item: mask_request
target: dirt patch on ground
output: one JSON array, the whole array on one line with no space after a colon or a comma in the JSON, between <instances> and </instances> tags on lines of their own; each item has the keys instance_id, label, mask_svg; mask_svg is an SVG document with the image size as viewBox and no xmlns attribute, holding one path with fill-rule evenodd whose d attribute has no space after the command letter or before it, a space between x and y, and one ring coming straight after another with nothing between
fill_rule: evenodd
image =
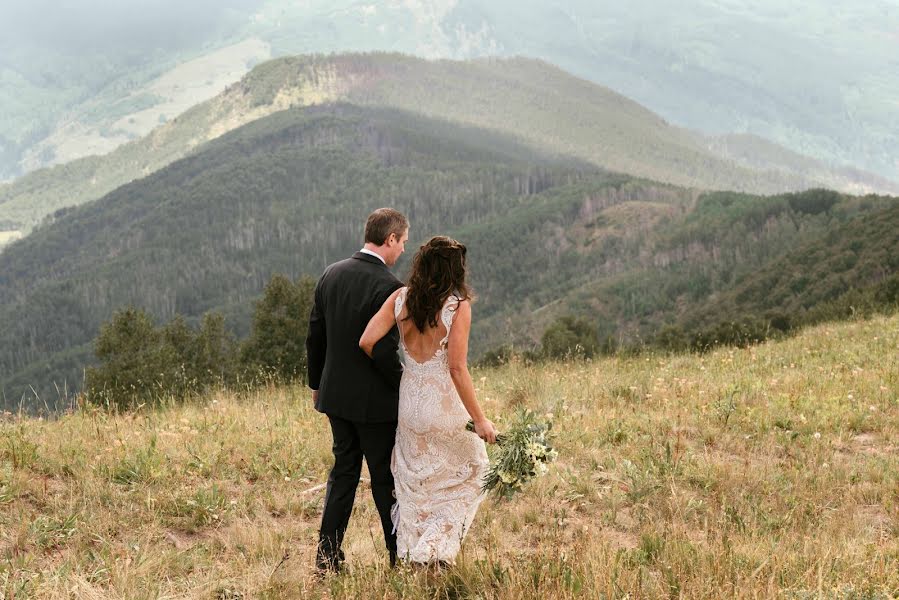
<instances>
[{"instance_id":1,"label":"dirt patch on ground","mask_svg":"<svg viewBox=\"0 0 899 600\"><path fill-rule=\"evenodd\" d=\"M889 514L883 506L877 504L858 506L853 516L859 531L865 537L872 540L885 542L892 536L892 532L896 527L894 520Z\"/></svg>"},{"instance_id":2,"label":"dirt patch on ground","mask_svg":"<svg viewBox=\"0 0 899 600\"><path fill-rule=\"evenodd\" d=\"M899 450L895 444L887 443L876 435L872 433L863 433L853 437L848 445L841 448L842 451L847 452L864 454L872 456L884 456L894 454Z\"/></svg>"},{"instance_id":3,"label":"dirt patch on ground","mask_svg":"<svg viewBox=\"0 0 899 600\"><path fill-rule=\"evenodd\" d=\"M621 531L614 528L608 527L602 529L599 534L599 538L607 543L612 547L617 549L630 550L636 549L639 543L637 536L631 533Z\"/></svg>"},{"instance_id":4,"label":"dirt patch on ground","mask_svg":"<svg viewBox=\"0 0 899 600\"><path fill-rule=\"evenodd\" d=\"M854 436L852 439L852 443L855 447L860 448L865 448L875 446L877 441L877 437L873 434L869 433L864 433Z\"/></svg>"},{"instance_id":5,"label":"dirt patch on ground","mask_svg":"<svg viewBox=\"0 0 899 600\"><path fill-rule=\"evenodd\" d=\"M205 536L178 530L167 530L164 535L165 539L175 547L177 551L182 551L190 549L198 543L207 538Z\"/></svg>"}]
</instances>

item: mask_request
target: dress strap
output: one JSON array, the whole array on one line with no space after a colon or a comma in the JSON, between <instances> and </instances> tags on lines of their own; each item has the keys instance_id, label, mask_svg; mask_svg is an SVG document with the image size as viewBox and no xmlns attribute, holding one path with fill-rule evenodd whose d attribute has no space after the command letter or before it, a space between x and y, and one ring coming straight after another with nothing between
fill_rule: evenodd
<instances>
[{"instance_id":1,"label":"dress strap","mask_svg":"<svg viewBox=\"0 0 899 600\"><path fill-rule=\"evenodd\" d=\"M395 319L398 320L404 306L408 289L408 287L402 287L400 291L395 300L394 311Z\"/></svg>"},{"instance_id":2,"label":"dress strap","mask_svg":"<svg viewBox=\"0 0 899 600\"><path fill-rule=\"evenodd\" d=\"M448 340L453 322L455 312L458 308L460 300L455 294L451 294L447 299L441 312L441 320L446 330L446 334L440 342L440 347L444 348L448 345Z\"/></svg>"},{"instance_id":3,"label":"dress strap","mask_svg":"<svg viewBox=\"0 0 899 600\"><path fill-rule=\"evenodd\" d=\"M405 353L406 349L402 326L400 324L400 318L405 302L408 289L407 287L402 287L395 300L394 311L395 321L399 332L400 342Z\"/></svg>"}]
</instances>

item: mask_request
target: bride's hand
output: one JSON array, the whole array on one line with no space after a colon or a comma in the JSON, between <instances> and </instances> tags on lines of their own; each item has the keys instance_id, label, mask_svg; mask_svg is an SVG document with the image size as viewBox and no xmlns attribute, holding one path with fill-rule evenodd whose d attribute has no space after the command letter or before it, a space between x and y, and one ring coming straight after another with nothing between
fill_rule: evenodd
<instances>
[{"instance_id":1,"label":"bride's hand","mask_svg":"<svg viewBox=\"0 0 899 600\"><path fill-rule=\"evenodd\" d=\"M495 427L491 421L485 418L485 419L478 421L474 423L475 433L483 440L491 444L495 443L497 434Z\"/></svg>"}]
</instances>

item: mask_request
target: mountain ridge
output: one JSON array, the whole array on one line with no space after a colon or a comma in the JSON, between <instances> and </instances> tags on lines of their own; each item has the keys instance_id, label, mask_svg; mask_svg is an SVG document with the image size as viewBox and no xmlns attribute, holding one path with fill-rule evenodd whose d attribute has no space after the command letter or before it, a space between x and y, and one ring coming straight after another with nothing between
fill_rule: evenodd
<instances>
[{"instance_id":1,"label":"mountain ridge","mask_svg":"<svg viewBox=\"0 0 899 600\"><path fill-rule=\"evenodd\" d=\"M823 0L802 0L785 12L776 0L714 0L675 6L655 0L639 0L627 6L598 5L591 0L571 0L563 6L545 0L524 5L505 0L485 4L476 0L453 0L430 3L341 0L296 2L280 0L177 3L161 0L153 11L141 5L117 11L50 9L48 0L8 0L13 8L0 22L0 104L11 119L0 125L0 180L14 173L22 151L44 165L70 150L40 141L66 123L57 123L60 113L102 138L128 135L134 125L118 120L131 102L138 122L143 107L171 118L165 98L152 98L150 82L167 70L255 40L267 50L232 57L227 68L243 72L261 57L336 52L394 51L430 58L470 59L485 56L535 56L626 95L676 124L715 136L729 132L758 135L832 165L854 166L897 180L896 138L896 28L899 12L893 0L877 0L835 9ZM185 86L204 85L202 78L183 81Z\"/></svg>"},{"instance_id":2,"label":"mountain ridge","mask_svg":"<svg viewBox=\"0 0 899 600\"><path fill-rule=\"evenodd\" d=\"M467 62L426 60L395 54L348 54L281 58L262 63L221 94L194 107L139 140L130 142L103 157L90 157L30 174L10 184L0 184L0 222L19 226L6 228L29 230L45 216L62 207L90 201L133 179L149 174L229 130L278 110L341 100L363 105L392 107L516 135L528 143L590 162L602 168L691 187L774 192L840 183L856 191L861 184L844 175L833 176L800 160L795 171L777 169L753 170L709 150L705 139L669 124L649 110L611 90L570 75L546 62L532 59L481 59Z\"/></svg>"}]
</instances>

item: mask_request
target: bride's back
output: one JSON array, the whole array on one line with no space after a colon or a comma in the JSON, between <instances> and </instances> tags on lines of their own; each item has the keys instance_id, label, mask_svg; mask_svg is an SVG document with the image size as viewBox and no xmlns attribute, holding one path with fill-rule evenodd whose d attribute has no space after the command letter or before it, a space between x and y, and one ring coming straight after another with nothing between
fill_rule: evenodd
<instances>
[{"instance_id":1,"label":"bride's back","mask_svg":"<svg viewBox=\"0 0 899 600\"><path fill-rule=\"evenodd\" d=\"M408 292L408 288L402 291L398 299L397 323L406 354L417 363L425 363L435 357L441 350L446 348L448 342L449 328L452 322L452 317L459 300L454 296L450 296L445 302L437 317L437 324L434 328L427 322L424 331L420 331L413 320L409 316L405 303Z\"/></svg>"},{"instance_id":2,"label":"bride's back","mask_svg":"<svg viewBox=\"0 0 899 600\"><path fill-rule=\"evenodd\" d=\"M460 300L472 298L465 282L466 276L465 256L467 251L465 245L447 236L435 236L422 245L414 257L408 285L397 298L394 312L407 356L413 361L420 364L428 362L444 353Z\"/></svg>"}]
</instances>

